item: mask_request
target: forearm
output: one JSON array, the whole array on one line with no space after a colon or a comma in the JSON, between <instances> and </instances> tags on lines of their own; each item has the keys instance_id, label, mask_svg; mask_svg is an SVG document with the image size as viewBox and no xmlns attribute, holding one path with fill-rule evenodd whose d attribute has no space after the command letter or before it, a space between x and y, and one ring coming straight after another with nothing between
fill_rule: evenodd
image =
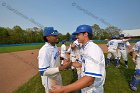
<instances>
[{"instance_id":1,"label":"forearm","mask_svg":"<svg viewBox=\"0 0 140 93\"><path fill-rule=\"evenodd\" d=\"M82 64L77 62L72 62L72 66L74 66L76 68L81 68L82 66Z\"/></svg>"},{"instance_id":2,"label":"forearm","mask_svg":"<svg viewBox=\"0 0 140 93\"><path fill-rule=\"evenodd\" d=\"M47 76L52 75L58 73L58 72L63 70L69 67L67 66L69 65L64 65L54 68L48 68L45 72L44 70L43 76Z\"/></svg>"},{"instance_id":3,"label":"forearm","mask_svg":"<svg viewBox=\"0 0 140 93\"><path fill-rule=\"evenodd\" d=\"M61 89L65 92L62 93L66 93L71 92L77 90L79 90L83 88L88 87L94 83L94 80L95 78L89 76L85 76L75 82L69 85L61 87L63 88Z\"/></svg>"},{"instance_id":4,"label":"forearm","mask_svg":"<svg viewBox=\"0 0 140 93\"><path fill-rule=\"evenodd\" d=\"M46 71L44 71L43 75L46 76L52 75L58 73L58 72L63 70L69 67L70 65L71 67L71 62L66 61L66 63L65 64L58 67L50 68L46 69Z\"/></svg>"},{"instance_id":5,"label":"forearm","mask_svg":"<svg viewBox=\"0 0 140 93\"><path fill-rule=\"evenodd\" d=\"M134 51L132 53L132 59L134 63L136 61L136 57L137 53L138 52Z\"/></svg>"},{"instance_id":6,"label":"forearm","mask_svg":"<svg viewBox=\"0 0 140 93\"><path fill-rule=\"evenodd\" d=\"M44 72L43 76L47 76L55 74L59 72L59 68L57 67L55 68L49 68L45 71Z\"/></svg>"},{"instance_id":7,"label":"forearm","mask_svg":"<svg viewBox=\"0 0 140 93\"><path fill-rule=\"evenodd\" d=\"M130 40L132 38L127 38L129 39L123 39L124 42L126 42Z\"/></svg>"},{"instance_id":8,"label":"forearm","mask_svg":"<svg viewBox=\"0 0 140 93\"><path fill-rule=\"evenodd\" d=\"M69 67L68 65L63 65L59 66L59 71L61 71Z\"/></svg>"},{"instance_id":9,"label":"forearm","mask_svg":"<svg viewBox=\"0 0 140 93\"><path fill-rule=\"evenodd\" d=\"M63 65L59 66L59 71L61 71L71 66L71 62L68 60L64 60L64 61Z\"/></svg>"}]
</instances>

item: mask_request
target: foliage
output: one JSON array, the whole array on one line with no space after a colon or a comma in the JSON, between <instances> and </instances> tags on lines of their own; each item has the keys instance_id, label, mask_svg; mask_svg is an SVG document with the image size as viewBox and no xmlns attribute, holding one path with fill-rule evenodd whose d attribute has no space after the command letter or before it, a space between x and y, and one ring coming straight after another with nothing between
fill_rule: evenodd
<instances>
[{"instance_id":1,"label":"foliage","mask_svg":"<svg viewBox=\"0 0 140 93\"><path fill-rule=\"evenodd\" d=\"M40 29L36 27L32 28L27 28L29 29L24 30L19 26L14 26L12 29L8 28L0 27L0 44L15 44L28 43L43 42L44 42L43 40L43 36L42 29ZM112 26L105 28L107 29L102 29L98 26L100 25L94 24L92 27L94 31L94 38L92 39L101 40L108 38L109 38L115 35L119 35L121 33L120 29L119 29L116 27ZM59 37L59 41L65 40L69 41L70 40L71 34L70 33L66 33L66 35L60 34Z\"/></svg>"},{"instance_id":2,"label":"foliage","mask_svg":"<svg viewBox=\"0 0 140 93\"><path fill-rule=\"evenodd\" d=\"M108 28L102 29L98 26L100 25L94 24L92 27L94 32L93 35L94 35L94 39L99 40L103 40L109 38L111 38L113 36L118 36L121 32L122 31L118 28L113 26L106 27Z\"/></svg>"}]
</instances>

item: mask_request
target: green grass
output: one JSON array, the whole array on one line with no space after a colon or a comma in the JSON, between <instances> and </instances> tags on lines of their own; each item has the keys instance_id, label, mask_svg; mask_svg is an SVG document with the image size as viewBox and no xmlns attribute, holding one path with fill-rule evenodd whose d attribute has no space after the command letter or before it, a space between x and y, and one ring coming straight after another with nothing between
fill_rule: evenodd
<instances>
[{"instance_id":1,"label":"green grass","mask_svg":"<svg viewBox=\"0 0 140 93\"><path fill-rule=\"evenodd\" d=\"M38 45L29 45L25 46L27 45L23 46L10 46L0 47L0 53L6 53L19 51L30 50L39 49L45 44L40 44ZM62 44L57 44L58 47L62 46L60 45ZM67 45L68 47L68 44Z\"/></svg>"},{"instance_id":2,"label":"green grass","mask_svg":"<svg viewBox=\"0 0 140 93\"><path fill-rule=\"evenodd\" d=\"M32 50L36 49L40 49L44 44L40 44L36 45L31 45L17 46L8 46L0 47L0 53L6 53L19 51ZM57 44L57 47L61 47L62 44ZM67 43L66 46L69 46L70 43Z\"/></svg>"},{"instance_id":3,"label":"green grass","mask_svg":"<svg viewBox=\"0 0 140 93\"><path fill-rule=\"evenodd\" d=\"M131 78L134 72L135 65L134 65L130 56L129 57L129 65L128 63L129 68L125 70L124 63L121 59L121 67L118 69L115 67L113 62L112 61L112 65L106 68L106 79L104 89L105 87L105 93L140 93L140 85L137 92L134 92L130 89L129 84L130 80L131 82ZM22 86L18 88L12 93L44 93L44 89L42 85L41 84L41 80L39 74L38 74L35 76L30 80ZM42 47L42 45L35 45L33 46L18 46L4 47L0 47L0 53L10 52L21 51L27 50L38 49ZM63 71L61 72L63 80L63 84L66 85L71 83L75 80L73 76L73 74L71 70L67 70L69 71ZM58 46L61 46L61 44L58 44Z\"/></svg>"},{"instance_id":4,"label":"green grass","mask_svg":"<svg viewBox=\"0 0 140 93\"><path fill-rule=\"evenodd\" d=\"M39 74L38 74L35 76L30 80L22 86L18 88L16 88L18 89L13 92L14 93L45 93L44 90L45 92L44 88L41 83L41 79ZM62 71L61 73L63 81L63 85L66 85L71 83L75 81L76 80L73 76L75 73L74 74L72 70L65 70L67 71Z\"/></svg>"},{"instance_id":5,"label":"green grass","mask_svg":"<svg viewBox=\"0 0 140 93\"><path fill-rule=\"evenodd\" d=\"M106 73L107 71L106 75L105 88L105 93L140 93L140 85L137 92L132 91L130 88L129 84L131 80L131 76L132 77L135 70L134 71L135 66L132 61L132 59L130 55L129 57L129 65L128 63L129 68L127 69L126 70L124 62L125 61L121 60L121 66L120 68L116 68L113 62L112 63L109 67L106 68Z\"/></svg>"},{"instance_id":6,"label":"green grass","mask_svg":"<svg viewBox=\"0 0 140 93\"><path fill-rule=\"evenodd\" d=\"M104 89L105 89L105 93L140 93L140 85L137 92L132 91L129 86L129 82L131 81L131 78L134 72L135 65L133 64L130 55L129 57L129 67L127 70L124 66L124 63L121 59L121 66L120 68L116 68L113 62L112 63L109 67L106 68L106 79ZM42 87L40 78L39 74L37 75L27 82L27 83L20 87L16 90L15 89L14 93L44 93L44 88ZM75 80L73 76L74 75L71 70L66 70L68 71L62 71L61 73L63 80L63 84L66 85L71 83Z\"/></svg>"},{"instance_id":7,"label":"green grass","mask_svg":"<svg viewBox=\"0 0 140 93\"><path fill-rule=\"evenodd\" d=\"M38 44L40 45L33 45L29 46L31 45L25 46L10 46L6 47L8 46L4 47L0 47L0 53L6 53L19 51L30 50L37 49L41 48L43 44Z\"/></svg>"},{"instance_id":8,"label":"green grass","mask_svg":"<svg viewBox=\"0 0 140 93\"><path fill-rule=\"evenodd\" d=\"M18 88L18 89L13 92L14 93L46 93L43 91L45 91L41 83L41 78L39 74L38 74L35 76L30 80L22 86Z\"/></svg>"}]
</instances>

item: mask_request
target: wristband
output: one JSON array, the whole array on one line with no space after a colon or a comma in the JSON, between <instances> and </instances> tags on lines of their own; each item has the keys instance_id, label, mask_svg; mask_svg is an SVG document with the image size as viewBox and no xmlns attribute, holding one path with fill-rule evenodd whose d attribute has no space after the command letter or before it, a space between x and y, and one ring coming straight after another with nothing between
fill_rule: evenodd
<instances>
[{"instance_id":1,"label":"wristband","mask_svg":"<svg viewBox=\"0 0 140 93\"><path fill-rule=\"evenodd\" d=\"M132 58L133 61L136 61L135 58Z\"/></svg>"}]
</instances>

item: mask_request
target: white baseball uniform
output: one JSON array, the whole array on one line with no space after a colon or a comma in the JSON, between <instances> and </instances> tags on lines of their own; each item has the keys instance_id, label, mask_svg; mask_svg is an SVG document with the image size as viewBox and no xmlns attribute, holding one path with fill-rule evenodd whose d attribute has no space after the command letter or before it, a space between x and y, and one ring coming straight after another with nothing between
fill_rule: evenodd
<instances>
[{"instance_id":1,"label":"white baseball uniform","mask_svg":"<svg viewBox=\"0 0 140 93\"><path fill-rule=\"evenodd\" d=\"M137 53L136 60L137 64L135 69L140 69L140 41L139 41L133 46L132 50L133 48L133 51L136 51Z\"/></svg>"},{"instance_id":2,"label":"white baseball uniform","mask_svg":"<svg viewBox=\"0 0 140 93\"><path fill-rule=\"evenodd\" d=\"M118 53L117 49L118 47L118 43L124 42L121 40L112 39L114 40L110 40L107 44L108 48L108 52L107 57L109 60L112 56L113 55L116 60L118 57Z\"/></svg>"},{"instance_id":3,"label":"white baseball uniform","mask_svg":"<svg viewBox=\"0 0 140 93\"><path fill-rule=\"evenodd\" d=\"M61 46L61 57L65 58L66 56L66 46L67 45L63 44Z\"/></svg>"},{"instance_id":4,"label":"white baseball uniform","mask_svg":"<svg viewBox=\"0 0 140 93\"><path fill-rule=\"evenodd\" d=\"M78 40L76 40L72 43L76 46L75 49L72 50L71 48L71 58L72 62L76 62L76 59L79 59L80 55L79 50L82 45L79 43L78 44Z\"/></svg>"},{"instance_id":5,"label":"white baseball uniform","mask_svg":"<svg viewBox=\"0 0 140 93\"><path fill-rule=\"evenodd\" d=\"M82 45L83 44L78 43L78 40L76 40L72 43L76 46L72 49L71 47L71 43L70 46L67 52L71 53L70 54L70 58L71 62L76 62L76 60L80 58L80 51L79 50ZM76 68L77 70L78 80L80 78L81 74L81 68ZM74 69L73 65L71 68Z\"/></svg>"},{"instance_id":6,"label":"white baseball uniform","mask_svg":"<svg viewBox=\"0 0 140 93\"><path fill-rule=\"evenodd\" d=\"M118 53L119 59L120 59L122 55L124 61L128 61L128 48L130 45L130 44L127 40L127 42L118 43L118 50L119 48Z\"/></svg>"},{"instance_id":7,"label":"white baseball uniform","mask_svg":"<svg viewBox=\"0 0 140 93\"><path fill-rule=\"evenodd\" d=\"M140 41L139 41L133 46L132 50L135 51L136 55L137 56L134 55L133 57L137 57L132 59L136 61L136 65L134 74L130 83L130 88L135 91L137 91L137 89L140 83Z\"/></svg>"},{"instance_id":8,"label":"white baseball uniform","mask_svg":"<svg viewBox=\"0 0 140 93\"><path fill-rule=\"evenodd\" d=\"M66 46L67 45L63 44L61 46L61 57L65 59L66 59ZM63 64L63 59L62 62L61 64Z\"/></svg>"},{"instance_id":9,"label":"white baseball uniform","mask_svg":"<svg viewBox=\"0 0 140 93\"><path fill-rule=\"evenodd\" d=\"M80 50L80 56L81 54L80 60L82 63L82 70L81 77L86 76L90 76L95 78L95 79L94 83L90 86L82 89L82 91L81 89L82 93L103 93L104 91L103 85L104 85L106 73L105 68L105 60L103 52L100 47L91 41L87 42Z\"/></svg>"},{"instance_id":10,"label":"white baseball uniform","mask_svg":"<svg viewBox=\"0 0 140 93\"><path fill-rule=\"evenodd\" d=\"M45 88L46 93L49 93L48 90L51 89L52 86L57 85L62 85L62 79L60 74L59 71L58 67L60 66L60 58L57 46L53 46L46 42L45 44L39 51L38 59L39 71L41 75L42 83Z\"/></svg>"}]
</instances>

